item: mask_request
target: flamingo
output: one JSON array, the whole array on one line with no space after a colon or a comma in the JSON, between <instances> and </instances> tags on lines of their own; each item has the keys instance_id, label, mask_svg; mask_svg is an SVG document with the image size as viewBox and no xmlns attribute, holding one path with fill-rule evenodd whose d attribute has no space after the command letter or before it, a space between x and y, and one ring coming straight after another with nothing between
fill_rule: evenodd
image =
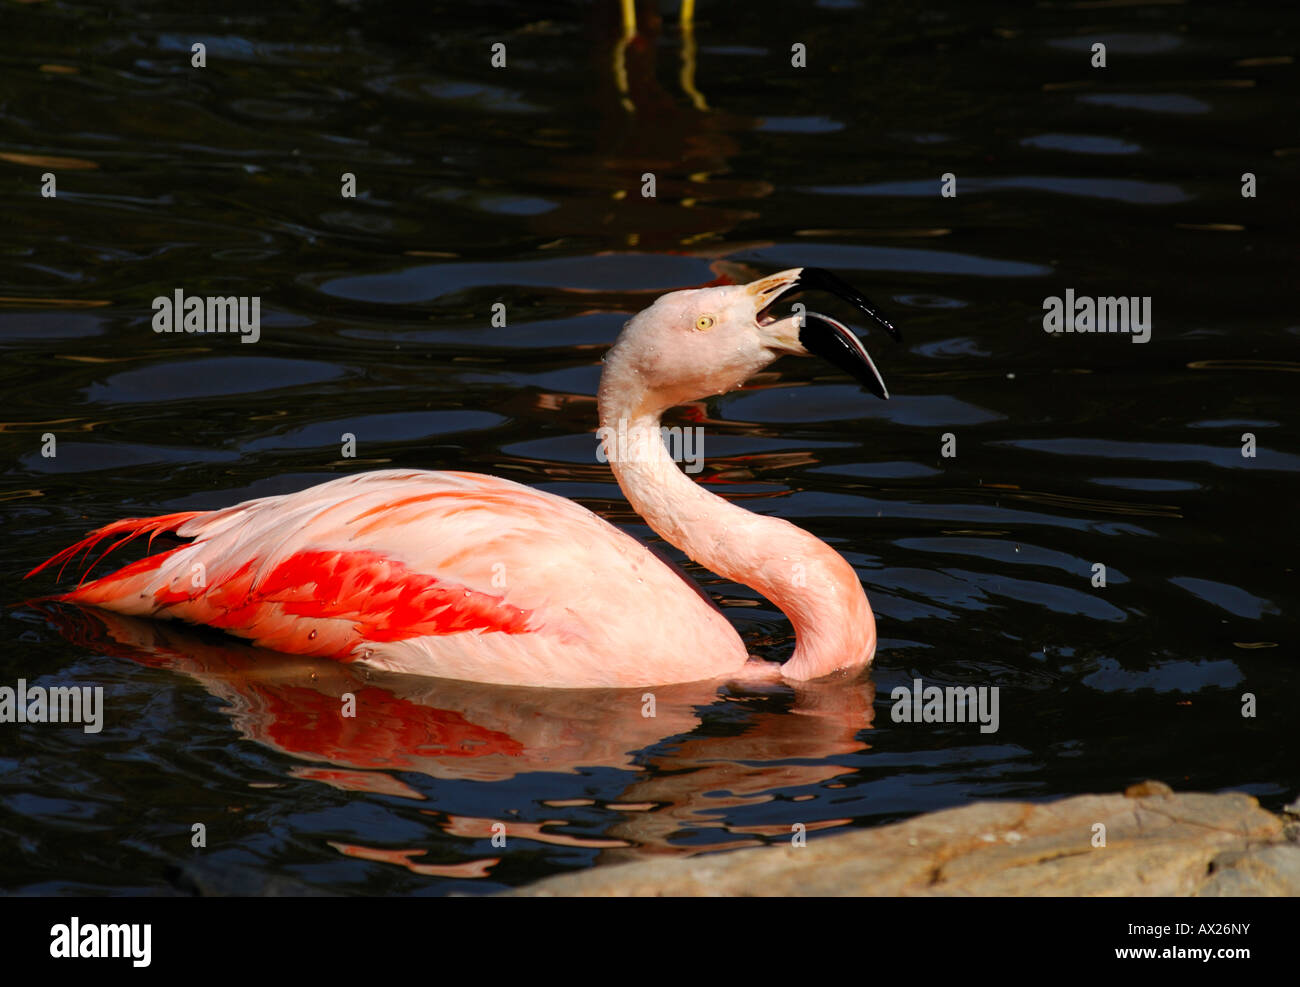
<instances>
[{"instance_id":1,"label":"flamingo","mask_svg":"<svg viewBox=\"0 0 1300 987\"><path fill-rule=\"evenodd\" d=\"M250 500L224 509L125 519L103 526L28 573L29 577L117 535L104 554L139 536L172 533L187 542L121 567L52 599L139 617L171 618L218 628L274 651L360 662L389 671L504 685L562 688L629 688L719 679L799 682L867 665L876 653L876 621L852 566L828 545L785 519L755 514L696 485L674 463L661 437L661 415L674 406L735 389L783 354L820 355L885 399L885 385L859 338L842 322L815 312L778 318L770 312L777 303L804 289L827 290L849 302L897 339L897 331L864 295L822 268L792 268L752 282L672 291L629 320L606 357L597 399L606 457L629 503L660 536L715 573L756 590L786 613L795 631L794 654L781 665L751 658L738 632L693 581L632 537L577 503L503 478L457 471L386 470L342 477L296 493Z\"/></svg>"}]
</instances>

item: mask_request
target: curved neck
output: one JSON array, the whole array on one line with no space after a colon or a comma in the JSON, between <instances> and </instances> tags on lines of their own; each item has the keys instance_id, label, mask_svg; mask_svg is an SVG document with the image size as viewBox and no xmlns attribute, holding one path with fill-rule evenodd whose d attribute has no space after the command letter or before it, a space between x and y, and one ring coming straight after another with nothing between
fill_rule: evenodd
<instances>
[{"instance_id":1,"label":"curved neck","mask_svg":"<svg viewBox=\"0 0 1300 987\"><path fill-rule=\"evenodd\" d=\"M870 661L877 645L874 618L855 570L839 554L811 534L783 519L758 515L718 497L689 479L673 460L662 438L660 412L636 389L608 383L608 366L599 391L600 431L608 461L628 501L655 532L703 566L728 579L749 586L777 605L791 621L797 637L794 655L782 667L783 674L792 679L811 679Z\"/></svg>"}]
</instances>

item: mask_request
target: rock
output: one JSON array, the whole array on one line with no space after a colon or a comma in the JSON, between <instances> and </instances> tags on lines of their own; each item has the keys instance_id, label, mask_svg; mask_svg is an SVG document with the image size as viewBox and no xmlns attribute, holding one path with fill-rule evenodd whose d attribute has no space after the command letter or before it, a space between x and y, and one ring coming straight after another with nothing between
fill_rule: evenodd
<instances>
[{"instance_id":1,"label":"rock","mask_svg":"<svg viewBox=\"0 0 1300 987\"><path fill-rule=\"evenodd\" d=\"M519 895L578 895L611 896L679 895L706 896L945 895L1154 896L1300 894L1300 847L1286 842L1282 821L1245 794L1176 794L1160 782L1144 782L1119 795L1082 795L1049 803L987 802L931 813L901 823L812 840L805 846L771 846L703 856L615 865L545 879L509 893Z\"/></svg>"},{"instance_id":2,"label":"rock","mask_svg":"<svg viewBox=\"0 0 1300 987\"><path fill-rule=\"evenodd\" d=\"M1123 792L1126 798L1138 798L1150 796L1172 797L1174 793L1171 787L1161 781L1148 780L1130 786Z\"/></svg>"},{"instance_id":3,"label":"rock","mask_svg":"<svg viewBox=\"0 0 1300 987\"><path fill-rule=\"evenodd\" d=\"M1293 844L1281 844L1257 848L1243 852L1231 851L1217 855L1211 863L1209 877L1195 893L1200 896L1294 896L1300 888L1300 847Z\"/></svg>"}]
</instances>

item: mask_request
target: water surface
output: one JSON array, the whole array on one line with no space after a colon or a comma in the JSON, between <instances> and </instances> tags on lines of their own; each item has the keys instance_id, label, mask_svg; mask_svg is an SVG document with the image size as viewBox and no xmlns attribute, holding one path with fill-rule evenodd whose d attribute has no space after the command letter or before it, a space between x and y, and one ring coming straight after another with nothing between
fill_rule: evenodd
<instances>
[{"instance_id":1,"label":"water surface","mask_svg":"<svg viewBox=\"0 0 1300 987\"><path fill-rule=\"evenodd\" d=\"M105 729L0 725L0 887L9 892L114 894L283 890L375 894L486 893L558 872L634 858L784 842L801 822L813 838L982 799L1047 799L1158 778L1180 789L1247 791L1274 809L1295 795L1297 410L1295 13L1192 5L790 4L698 5L692 38L679 31L675 7L638 4L641 35L620 50L619 4L235 3L177 13L168 3L118 3L112 12L54 0L10 7L0 89L4 227L0 258L5 554L0 590L11 605L55 586L21 574L91 528L117 518L215 507L389 466L486 471L573 498L655 544L595 455L594 397L603 353L626 318L663 291L802 265L827 266L861 287L905 330L904 344L866 336L894 398L877 402L828 366L787 358L740 392L676 411L668 422L705 428L703 481L722 496L813 530L856 566L877 614L881 644L871 673L851 683L740 690L686 685L660 690L654 720L626 693L562 693L414 679L260 652L212 634L59 608L6 607L0 683L103 686ZM152 333L150 300L176 290L262 298L261 341ZM1078 293L1152 297L1153 337L1047 335L1041 327L1044 297ZM1000 689L1000 728L893 722L890 691L915 681ZM788 621L755 593L686 564L761 656L783 661L794 647ZM1107 68L1089 66L1093 42L1108 44ZM355 721L337 716L345 692L358 697ZM190 67L192 42L206 42L207 68ZM808 45L807 68L790 67L792 43ZM57 175L57 199L39 196L43 173ZM343 172L357 176L357 198L339 196ZM507 67L489 66L492 43L507 45ZM957 198L938 195L944 172L957 176ZM1242 173L1257 175L1258 197L1240 195ZM191 847L193 824L207 826L207 848Z\"/></svg>"}]
</instances>

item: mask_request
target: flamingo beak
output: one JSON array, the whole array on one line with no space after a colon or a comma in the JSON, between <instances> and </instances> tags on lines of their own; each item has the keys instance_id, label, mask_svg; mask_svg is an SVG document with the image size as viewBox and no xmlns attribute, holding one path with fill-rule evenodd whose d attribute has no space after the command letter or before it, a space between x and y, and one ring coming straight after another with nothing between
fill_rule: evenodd
<instances>
[{"instance_id":1,"label":"flamingo beak","mask_svg":"<svg viewBox=\"0 0 1300 987\"><path fill-rule=\"evenodd\" d=\"M847 373L873 393L885 400L889 397L884 381L862 343L851 329L829 316L807 310L802 316L776 322L767 313L774 305L797 293L811 289L827 291L852 305L888 332L895 341L900 339L899 332L862 293L833 274L821 268L801 268L784 271L754 283L748 288L757 297L759 329L769 334L775 347L783 351L805 355L817 355Z\"/></svg>"}]
</instances>

